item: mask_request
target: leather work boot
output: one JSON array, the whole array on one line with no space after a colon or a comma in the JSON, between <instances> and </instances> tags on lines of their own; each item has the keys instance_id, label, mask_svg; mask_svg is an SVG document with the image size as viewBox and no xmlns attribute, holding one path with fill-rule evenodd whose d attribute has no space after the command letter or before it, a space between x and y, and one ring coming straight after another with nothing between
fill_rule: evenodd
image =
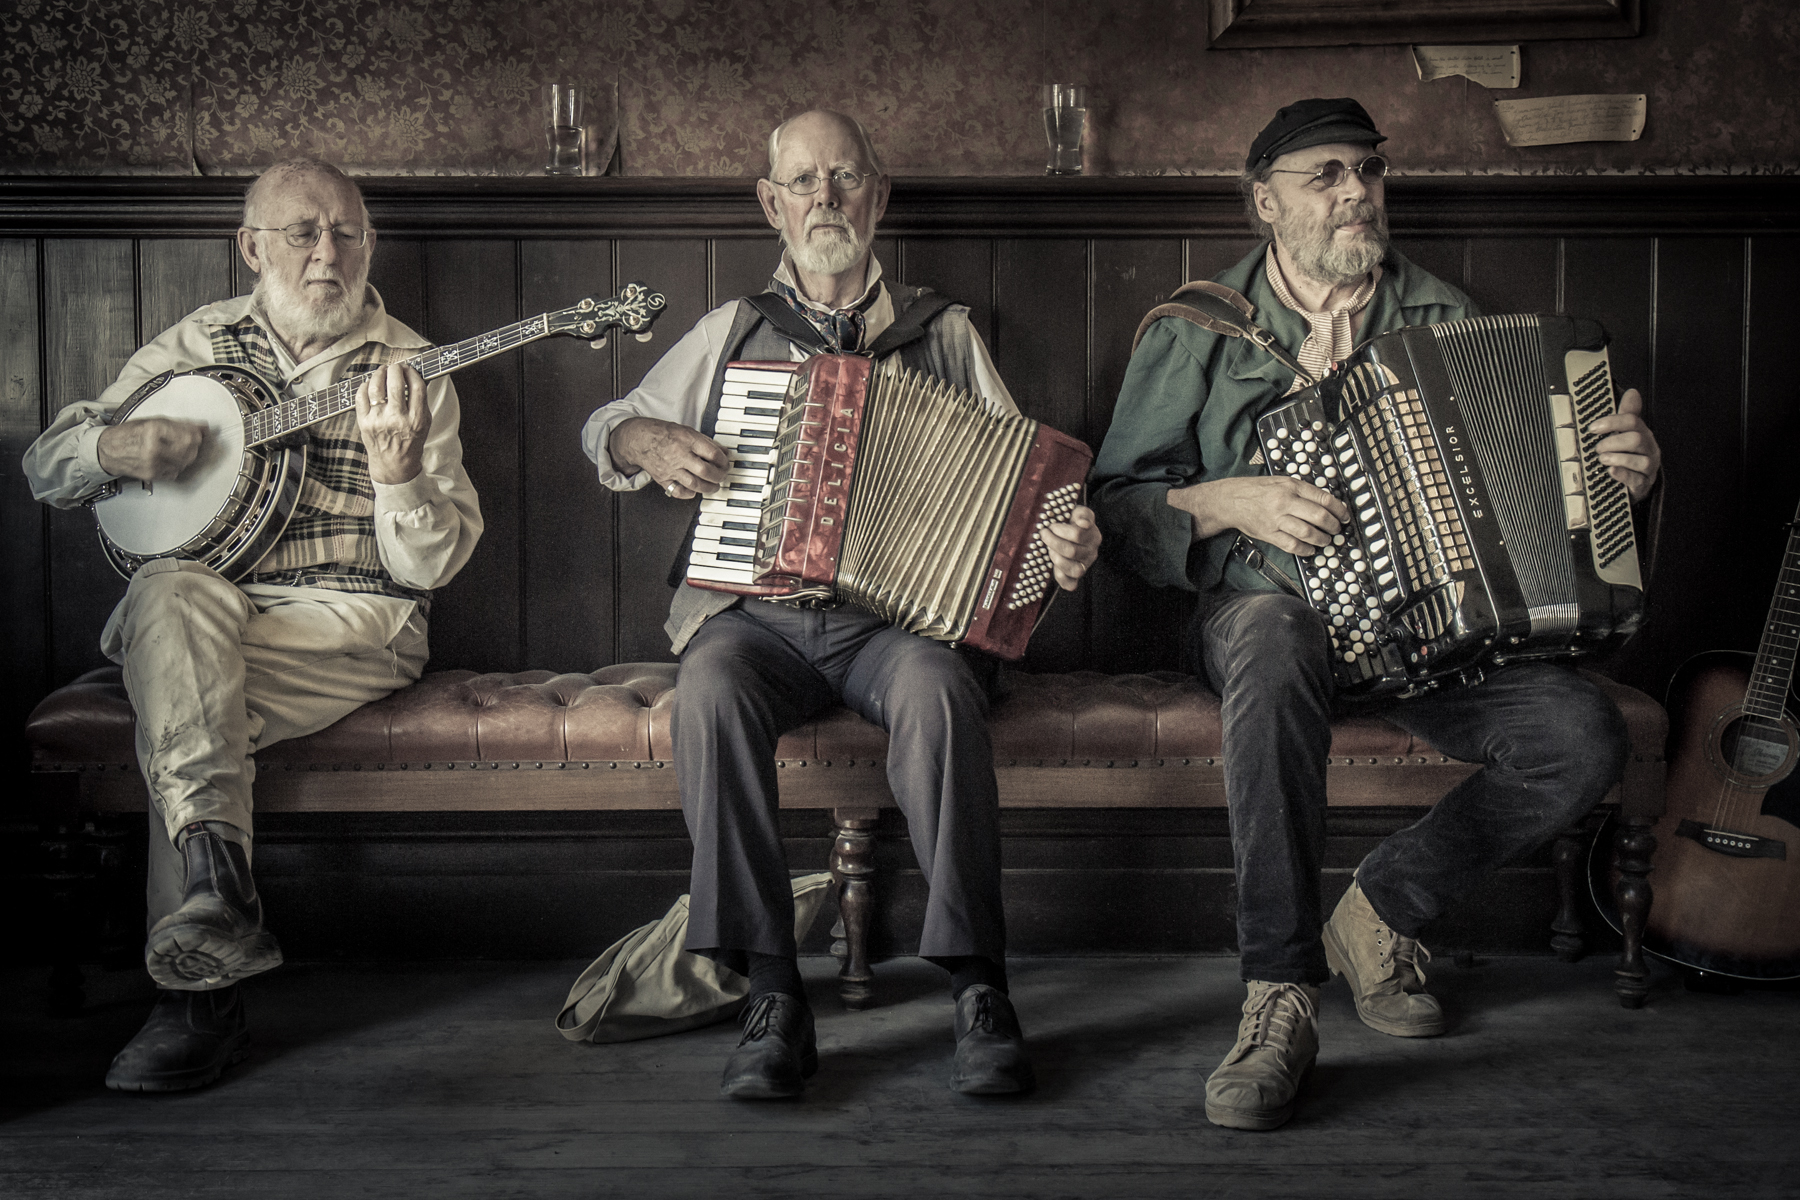
<instances>
[{"instance_id":1,"label":"leather work boot","mask_svg":"<svg viewBox=\"0 0 1800 1200\"><path fill-rule=\"evenodd\" d=\"M1236 1044L1206 1082L1206 1116L1215 1125L1244 1130L1272 1130L1286 1123L1293 1115L1301 1082L1317 1058L1317 986L1250 980Z\"/></svg>"},{"instance_id":2,"label":"leather work boot","mask_svg":"<svg viewBox=\"0 0 1800 1200\"><path fill-rule=\"evenodd\" d=\"M1424 992L1425 976L1420 960L1429 961L1430 953L1414 939L1400 936L1380 918L1354 879L1323 929L1322 939L1331 973L1343 975L1350 985L1358 1014L1367 1026L1396 1037L1438 1036L1446 1027L1439 1001Z\"/></svg>"},{"instance_id":3,"label":"leather work boot","mask_svg":"<svg viewBox=\"0 0 1800 1200\"><path fill-rule=\"evenodd\" d=\"M753 997L741 1017L742 1039L725 1066L720 1091L723 1096L742 1099L766 1099L798 1096L803 1091L804 1079L815 1074L818 1066L814 1017L804 1000L782 993L766 992Z\"/></svg>"},{"instance_id":4,"label":"leather work boot","mask_svg":"<svg viewBox=\"0 0 1800 1200\"><path fill-rule=\"evenodd\" d=\"M120 1091L165 1092L199 1088L216 1080L225 1068L244 1059L249 1053L249 1033L240 990L236 984L204 992L161 990L155 1007L137 1035L116 1055L104 1080L107 1087Z\"/></svg>"},{"instance_id":5,"label":"leather work boot","mask_svg":"<svg viewBox=\"0 0 1800 1200\"><path fill-rule=\"evenodd\" d=\"M178 990L204 990L279 966L283 956L273 935L262 929L262 907L250 873L248 856L243 846L209 828L213 821L185 826L181 848L187 870L183 905L153 925L146 948L146 967L153 980L161 987Z\"/></svg>"},{"instance_id":6,"label":"leather work boot","mask_svg":"<svg viewBox=\"0 0 1800 1200\"><path fill-rule=\"evenodd\" d=\"M956 1002L954 1025L957 1041L949 1087L962 1094L1005 1094L1026 1091L1035 1085L1034 1073L1026 1054L1021 1028L1009 996L988 984L974 984L964 989Z\"/></svg>"}]
</instances>

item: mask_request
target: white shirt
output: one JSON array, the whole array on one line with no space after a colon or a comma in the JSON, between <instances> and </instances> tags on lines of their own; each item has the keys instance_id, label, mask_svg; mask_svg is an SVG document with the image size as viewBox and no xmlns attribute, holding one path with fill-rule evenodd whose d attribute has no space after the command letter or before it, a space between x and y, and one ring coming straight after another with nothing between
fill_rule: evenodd
<instances>
[{"instance_id":1,"label":"white shirt","mask_svg":"<svg viewBox=\"0 0 1800 1200\"><path fill-rule=\"evenodd\" d=\"M623 421L636 417L650 417L697 429L703 421L713 379L739 305L734 299L709 312L651 368L640 385L623 397L594 411L582 430L582 449L597 464L599 481L613 491L638 490L651 481L647 471L624 476L614 465L608 448L611 431ZM1011 415L1019 412L979 335L971 328L973 383L992 409ZM865 343L872 343L896 319L890 293L884 285L879 296L865 314ZM858 303L880 284L882 272L878 260L870 254L866 285ZM797 288L785 254L774 277ZM810 354L790 344L790 361L803 361Z\"/></svg>"},{"instance_id":2,"label":"white shirt","mask_svg":"<svg viewBox=\"0 0 1800 1200\"><path fill-rule=\"evenodd\" d=\"M422 454L423 470L412 480L397 484L373 483L376 535L382 562L398 584L431 590L445 585L468 560L484 526L477 495L463 467L458 398L449 378L441 376L426 384L432 423ZM114 478L101 468L96 447L108 416L147 380L167 370L181 371L213 363L212 330L233 325L250 313L266 331L270 326L250 295L202 306L137 351L99 398L67 405L27 451L22 462L36 499L67 509ZM340 381L364 344L374 343L404 350L428 348L429 342L388 314L377 291L369 287L363 325L319 353L297 364L279 338L269 338L283 376L278 382L287 396L305 395Z\"/></svg>"}]
</instances>

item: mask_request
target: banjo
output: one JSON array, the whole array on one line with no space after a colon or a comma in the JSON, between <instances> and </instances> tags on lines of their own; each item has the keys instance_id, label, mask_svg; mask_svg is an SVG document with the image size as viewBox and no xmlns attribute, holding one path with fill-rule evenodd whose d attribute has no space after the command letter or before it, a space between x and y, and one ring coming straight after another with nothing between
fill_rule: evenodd
<instances>
[{"instance_id":1,"label":"banjo","mask_svg":"<svg viewBox=\"0 0 1800 1200\"><path fill-rule=\"evenodd\" d=\"M197 456L176 480L150 482L117 478L84 501L96 517L102 550L113 567L127 579L148 560L170 557L197 561L234 581L250 571L278 542L294 510L306 474L306 428L354 408L357 390L368 372L358 373L310 394L285 400L261 377L237 366L211 365L180 373L166 372L146 382L121 405L109 423L156 417L199 423L205 427ZM428 380L558 333L593 340L618 325L644 340L666 297L634 281L609 300L587 298L564 310L542 314L451 345L432 348L406 361Z\"/></svg>"}]
</instances>

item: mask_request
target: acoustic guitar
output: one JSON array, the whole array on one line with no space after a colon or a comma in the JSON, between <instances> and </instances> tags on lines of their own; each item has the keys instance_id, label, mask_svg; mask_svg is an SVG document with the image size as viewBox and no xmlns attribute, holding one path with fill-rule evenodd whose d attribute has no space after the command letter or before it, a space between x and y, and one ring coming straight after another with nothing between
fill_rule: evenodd
<instances>
[{"instance_id":1,"label":"acoustic guitar","mask_svg":"<svg viewBox=\"0 0 1800 1200\"><path fill-rule=\"evenodd\" d=\"M1757 653L1708 651L1684 663L1671 682L1668 707L1672 724L1665 814L1654 827L1653 896L1643 948L1666 959L1711 974L1758 980L1800 978L1800 772L1800 732L1791 703L1800 633L1800 515L1790 529L1770 612ZM1610 896L1617 871L1591 870L1597 903ZM1592 865L1611 857L1600 850L1612 842L1603 832ZM1616 916L1603 902L1599 906L1617 928Z\"/></svg>"},{"instance_id":2,"label":"acoustic guitar","mask_svg":"<svg viewBox=\"0 0 1800 1200\"><path fill-rule=\"evenodd\" d=\"M171 481L114 480L83 500L96 517L100 542L109 562L127 579L152 558L174 557L200 562L232 581L247 573L278 541L294 511L307 466L306 428L352 409L365 371L306 395L284 399L270 383L239 367L218 365L180 373L165 372L146 382L113 414L112 423L155 417L197 422L205 427L196 459ZM587 298L564 310L545 313L451 345L431 348L407 360L427 381L558 333L595 341L613 326L645 338L666 297L634 281L610 299Z\"/></svg>"}]
</instances>

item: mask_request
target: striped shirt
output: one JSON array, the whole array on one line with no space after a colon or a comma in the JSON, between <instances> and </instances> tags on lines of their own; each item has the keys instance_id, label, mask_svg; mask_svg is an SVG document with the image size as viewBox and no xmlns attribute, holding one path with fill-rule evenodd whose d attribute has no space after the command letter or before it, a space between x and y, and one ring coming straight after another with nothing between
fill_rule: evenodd
<instances>
[{"instance_id":1,"label":"striped shirt","mask_svg":"<svg viewBox=\"0 0 1800 1200\"><path fill-rule=\"evenodd\" d=\"M1278 264L1275 246L1272 242L1266 251L1265 270L1268 282L1284 306L1304 316L1309 324L1309 332L1296 356L1301 365L1315 378L1323 378L1335 365L1347 358L1354 348L1359 316L1371 301L1382 270L1378 264L1344 305L1328 311L1316 312L1308 310L1291 294ZM1287 394L1292 394L1308 384L1303 377L1297 375Z\"/></svg>"}]
</instances>

